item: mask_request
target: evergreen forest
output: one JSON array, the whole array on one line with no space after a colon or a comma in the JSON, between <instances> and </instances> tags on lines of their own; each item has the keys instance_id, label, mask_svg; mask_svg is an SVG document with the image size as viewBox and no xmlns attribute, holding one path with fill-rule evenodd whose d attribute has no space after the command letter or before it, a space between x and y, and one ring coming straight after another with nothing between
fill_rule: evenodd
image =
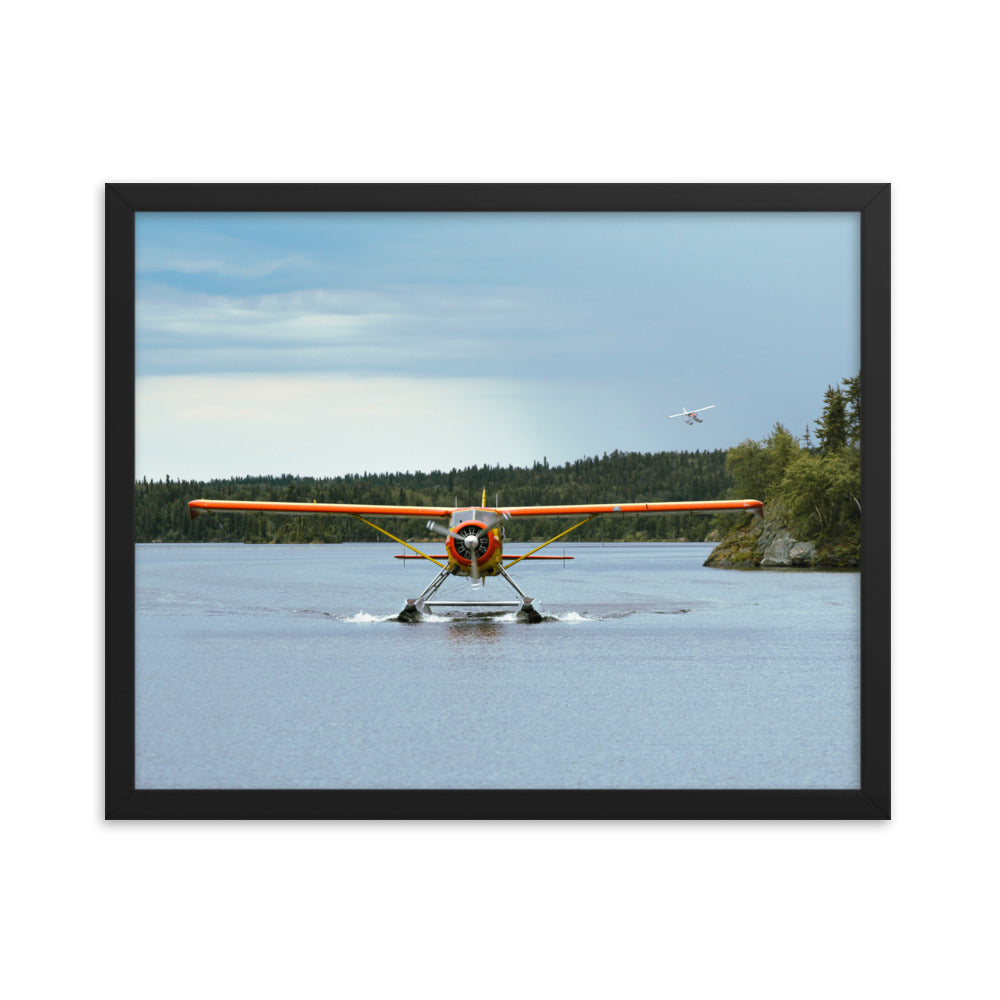
<instances>
[{"instance_id":1,"label":"evergreen forest","mask_svg":"<svg viewBox=\"0 0 1000 1000\"><path fill-rule=\"evenodd\" d=\"M329 478L299 477L291 474L204 481L166 480L136 482L135 518L136 542L282 542L287 543L385 541L384 536L352 516L298 516L207 512L192 521L186 503L197 498L429 506L479 505L485 488L488 506L505 506L712 499L729 497L733 483L723 450L700 452L612 453L551 467L545 459L529 467L478 466L444 471L349 475ZM704 540L713 529L714 518L705 514L599 516L573 533L572 540L643 541ZM560 519L519 519L508 527L509 541L542 541L571 525ZM429 539L424 522L411 518L380 518L379 525L405 539ZM743 520L743 514L725 515Z\"/></svg>"}]
</instances>

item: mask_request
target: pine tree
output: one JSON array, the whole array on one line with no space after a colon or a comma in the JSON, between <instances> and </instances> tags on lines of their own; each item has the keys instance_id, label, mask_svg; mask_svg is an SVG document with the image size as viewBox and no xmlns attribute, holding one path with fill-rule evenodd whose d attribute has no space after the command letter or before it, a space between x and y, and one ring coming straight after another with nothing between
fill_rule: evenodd
<instances>
[{"instance_id":1,"label":"pine tree","mask_svg":"<svg viewBox=\"0 0 1000 1000\"><path fill-rule=\"evenodd\" d=\"M839 387L828 386L824 399L823 415L816 423L817 436L822 453L829 453L846 447L848 438L847 404L844 395Z\"/></svg>"},{"instance_id":2,"label":"pine tree","mask_svg":"<svg viewBox=\"0 0 1000 1000\"><path fill-rule=\"evenodd\" d=\"M852 378L845 378L842 382L845 388L844 396L847 412L846 419L847 423L846 438L847 444L855 448L860 444L861 424L861 378L860 374Z\"/></svg>"}]
</instances>

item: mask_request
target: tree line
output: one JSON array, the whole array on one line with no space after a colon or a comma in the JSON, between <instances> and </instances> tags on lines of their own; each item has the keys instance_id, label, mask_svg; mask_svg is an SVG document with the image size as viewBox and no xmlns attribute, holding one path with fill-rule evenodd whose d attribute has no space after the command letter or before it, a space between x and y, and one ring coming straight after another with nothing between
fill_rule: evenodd
<instances>
[{"instance_id":1,"label":"tree line","mask_svg":"<svg viewBox=\"0 0 1000 1000\"><path fill-rule=\"evenodd\" d=\"M617 451L551 467L546 458L527 467L481 465L447 471L358 474L326 478L301 477L291 474L198 481L170 479L137 482L135 497L136 542L184 542L189 541L279 543L382 541L385 537L351 516L304 516L204 513L192 521L186 503L197 498L419 506L478 506L486 489L488 506L522 506L614 502L674 501L728 498L734 484L724 451L638 453ZM569 536L574 541L702 541L719 526L706 514L597 517ZM521 518L507 530L510 541L543 540L559 531L562 520ZM380 526L405 539L430 539L423 522L411 518L379 519Z\"/></svg>"}]
</instances>

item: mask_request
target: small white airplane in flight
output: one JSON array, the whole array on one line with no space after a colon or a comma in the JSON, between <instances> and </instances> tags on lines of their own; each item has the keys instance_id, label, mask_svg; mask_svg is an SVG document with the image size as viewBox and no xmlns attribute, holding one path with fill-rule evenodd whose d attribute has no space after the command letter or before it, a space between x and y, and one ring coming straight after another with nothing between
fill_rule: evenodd
<instances>
[{"instance_id":1,"label":"small white airplane in flight","mask_svg":"<svg viewBox=\"0 0 1000 1000\"><path fill-rule=\"evenodd\" d=\"M668 419L675 417L685 417L685 421L689 426L696 422L701 423L703 422L698 414L708 409L714 408L714 404L709 406L703 407L696 410L688 411L682 405L682 412L677 414L670 415Z\"/></svg>"}]
</instances>

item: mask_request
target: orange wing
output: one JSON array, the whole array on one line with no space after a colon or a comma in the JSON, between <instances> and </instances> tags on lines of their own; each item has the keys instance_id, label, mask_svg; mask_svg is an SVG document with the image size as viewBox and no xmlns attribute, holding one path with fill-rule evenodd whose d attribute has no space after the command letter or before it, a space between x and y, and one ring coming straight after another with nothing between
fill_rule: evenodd
<instances>
[{"instance_id":1,"label":"orange wing","mask_svg":"<svg viewBox=\"0 0 1000 1000\"><path fill-rule=\"evenodd\" d=\"M734 511L741 510L763 516L763 502L751 499L742 500L724 500L611 504L613 503L573 505L518 507L503 508L504 512L513 517L540 517L619 513L623 514Z\"/></svg>"},{"instance_id":2,"label":"orange wing","mask_svg":"<svg viewBox=\"0 0 1000 1000\"><path fill-rule=\"evenodd\" d=\"M207 510L234 512L259 512L289 514L351 514L392 517L448 518L458 508L352 504L217 500L197 499L188 503L192 519ZM619 513L623 514L734 511L742 510L762 516L763 504L756 499L702 501L568 505L496 508L512 517L548 517Z\"/></svg>"},{"instance_id":3,"label":"orange wing","mask_svg":"<svg viewBox=\"0 0 1000 1000\"><path fill-rule=\"evenodd\" d=\"M289 514L350 514L392 517L450 517L453 507L429 507L350 504L218 500L196 499L189 502L188 506L192 519L205 511L211 510L233 512L259 512Z\"/></svg>"}]
</instances>

